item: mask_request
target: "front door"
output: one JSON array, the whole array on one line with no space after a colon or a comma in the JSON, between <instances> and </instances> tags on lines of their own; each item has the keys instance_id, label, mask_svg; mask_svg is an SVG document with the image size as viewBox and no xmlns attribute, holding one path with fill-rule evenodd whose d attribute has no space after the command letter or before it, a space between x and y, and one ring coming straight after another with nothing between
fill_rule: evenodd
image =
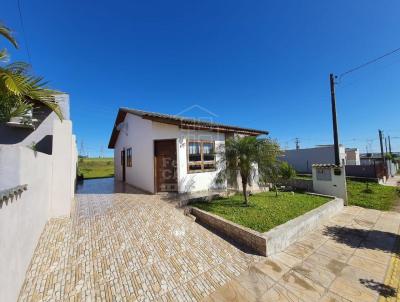
<instances>
[{"instance_id":1,"label":"front door","mask_svg":"<svg viewBox=\"0 0 400 302\"><path fill-rule=\"evenodd\" d=\"M156 192L176 192L178 188L177 187L177 159L176 144L176 140L158 140L154 142L155 158L155 178Z\"/></svg>"},{"instance_id":2,"label":"front door","mask_svg":"<svg viewBox=\"0 0 400 302\"><path fill-rule=\"evenodd\" d=\"M126 180L126 166L125 161L126 159L125 154L125 150L122 150L121 153L121 158L122 174L122 181L125 182Z\"/></svg>"}]
</instances>

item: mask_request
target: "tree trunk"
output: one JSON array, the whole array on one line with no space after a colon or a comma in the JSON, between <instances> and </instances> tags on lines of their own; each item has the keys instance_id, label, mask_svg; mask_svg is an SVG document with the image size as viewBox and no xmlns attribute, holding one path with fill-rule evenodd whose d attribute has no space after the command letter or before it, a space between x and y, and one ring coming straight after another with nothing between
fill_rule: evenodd
<instances>
[{"instance_id":1,"label":"tree trunk","mask_svg":"<svg viewBox=\"0 0 400 302\"><path fill-rule=\"evenodd\" d=\"M274 186L275 190L275 196L278 197L278 194L277 185Z\"/></svg>"},{"instance_id":2,"label":"tree trunk","mask_svg":"<svg viewBox=\"0 0 400 302\"><path fill-rule=\"evenodd\" d=\"M247 205L248 205L248 201L247 190L247 182L242 182L242 187L244 199L244 203Z\"/></svg>"}]
</instances>

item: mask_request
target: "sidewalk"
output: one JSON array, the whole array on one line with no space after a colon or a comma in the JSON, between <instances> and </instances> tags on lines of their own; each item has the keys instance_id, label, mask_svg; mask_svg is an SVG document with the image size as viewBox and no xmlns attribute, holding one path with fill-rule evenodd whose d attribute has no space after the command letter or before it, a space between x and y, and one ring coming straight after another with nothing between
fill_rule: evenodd
<instances>
[{"instance_id":1,"label":"sidewalk","mask_svg":"<svg viewBox=\"0 0 400 302\"><path fill-rule=\"evenodd\" d=\"M390 178L384 183L383 184L383 185L388 186L392 186L397 187L395 186L400 186L400 175L395 175L395 176Z\"/></svg>"}]
</instances>

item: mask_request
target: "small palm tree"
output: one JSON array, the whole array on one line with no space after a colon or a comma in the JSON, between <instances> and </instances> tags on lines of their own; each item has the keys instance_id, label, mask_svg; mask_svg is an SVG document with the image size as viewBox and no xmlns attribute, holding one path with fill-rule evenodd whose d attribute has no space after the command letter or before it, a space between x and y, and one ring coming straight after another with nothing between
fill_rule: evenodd
<instances>
[{"instance_id":1,"label":"small palm tree","mask_svg":"<svg viewBox=\"0 0 400 302\"><path fill-rule=\"evenodd\" d=\"M217 178L219 182L226 180L231 184L237 185L238 174L239 175L242 183L242 191L245 205L249 205L248 201L247 186L254 181L258 172L264 171L266 167L273 163L277 155L280 153L278 144L270 139L258 139L255 137L248 136L244 137L236 137L228 139L226 141L224 150L219 151L222 164L220 165L221 169Z\"/></svg>"},{"instance_id":2,"label":"small palm tree","mask_svg":"<svg viewBox=\"0 0 400 302\"><path fill-rule=\"evenodd\" d=\"M0 51L0 62L4 62L0 66L0 108L10 108L10 103L13 110L4 111L0 112L0 118L4 119L9 117L10 112L20 114L24 110L23 115L33 107L29 106L36 102L42 103L56 113L58 117L62 120L63 117L59 105L55 102L54 95L60 92L46 88L46 82L44 82L42 77L38 77L30 74L30 65L22 62L17 62L9 64L4 63L8 60L8 53L5 48ZM0 23L0 35L10 42L14 47L18 48L18 44L12 34L10 29Z\"/></svg>"}]
</instances>

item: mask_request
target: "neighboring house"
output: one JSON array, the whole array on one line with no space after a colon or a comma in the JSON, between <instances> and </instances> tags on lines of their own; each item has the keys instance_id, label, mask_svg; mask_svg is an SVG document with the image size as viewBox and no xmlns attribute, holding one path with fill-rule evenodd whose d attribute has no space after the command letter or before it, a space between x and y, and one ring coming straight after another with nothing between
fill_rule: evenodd
<instances>
[{"instance_id":1,"label":"neighboring house","mask_svg":"<svg viewBox=\"0 0 400 302\"><path fill-rule=\"evenodd\" d=\"M345 149L346 157L346 165L360 165L360 153L358 148L347 148Z\"/></svg>"},{"instance_id":2,"label":"neighboring house","mask_svg":"<svg viewBox=\"0 0 400 302\"><path fill-rule=\"evenodd\" d=\"M223 189L227 188L226 182L221 184L216 183L216 178L221 166L220 157L216 151L223 150L226 139L235 135L247 135L256 136L269 133L265 131L233 126L170 115L125 108L120 108L117 116L108 147L114 150L115 178L119 180L151 193L164 192L174 192L185 193ZM255 182L253 188L257 187Z\"/></svg>"},{"instance_id":3,"label":"neighboring house","mask_svg":"<svg viewBox=\"0 0 400 302\"><path fill-rule=\"evenodd\" d=\"M55 114L46 107L36 104L32 114L33 124L14 122L0 124L0 266L0 301L16 301L35 247L47 221L51 218L70 215L74 196L77 156L75 137L72 132L72 122L69 117L69 95L56 95L56 100L60 106L64 117L62 122Z\"/></svg>"},{"instance_id":4,"label":"neighboring house","mask_svg":"<svg viewBox=\"0 0 400 302\"><path fill-rule=\"evenodd\" d=\"M320 145L313 148L295 149L283 151L283 155L280 159L287 162L299 173L303 173L312 174L312 164L335 164L334 145ZM340 160L344 165L346 162L346 154L345 149L342 145L339 146Z\"/></svg>"}]
</instances>

